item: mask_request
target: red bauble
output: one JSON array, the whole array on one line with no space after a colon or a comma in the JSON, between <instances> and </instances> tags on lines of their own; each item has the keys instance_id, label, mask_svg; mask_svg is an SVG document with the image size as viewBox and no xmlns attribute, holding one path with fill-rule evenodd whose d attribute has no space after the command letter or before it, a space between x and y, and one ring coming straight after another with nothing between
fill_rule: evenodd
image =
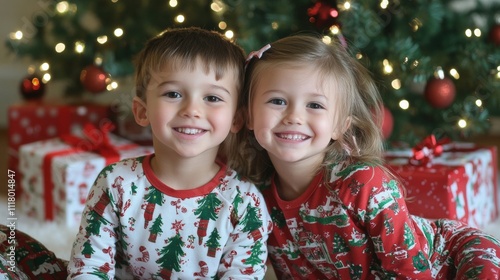
<instances>
[{"instance_id":1,"label":"red bauble","mask_svg":"<svg viewBox=\"0 0 500 280\"><path fill-rule=\"evenodd\" d=\"M45 92L45 85L42 81L40 77L38 77L35 75L30 75L26 77L21 81L21 83L20 88L22 97L26 100L37 100L42 98Z\"/></svg>"},{"instance_id":2,"label":"red bauble","mask_svg":"<svg viewBox=\"0 0 500 280\"><path fill-rule=\"evenodd\" d=\"M109 81L109 76L101 67L94 65L89 65L82 70L80 76L80 80L85 89L93 93L99 93L105 91Z\"/></svg>"},{"instance_id":3,"label":"red bauble","mask_svg":"<svg viewBox=\"0 0 500 280\"><path fill-rule=\"evenodd\" d=\"M391 111L384 106L383 109L383 115L382 130L382 134L384 139L388 139L392 133L394 124L394 120Z\"/></svg>"},{"instance_id":4,"label":"red bauble","mask_svg":"<svg viewBox=\"0 0 500 280\"><path fill-rule=\"evenodd\" d=\"M500 24L495 24L491 29L489 33L489 40L497 46L500 46Z\"/></svg>"},{"instance_id":5,"label":"red bauble","mask_svg":"<svg viewBox=\"0 0 500 280\"><path fill-rule=\"evenodd\" d=\"M456 91L454 83L448 78L439 79L434 77L429 79L427 83L424 91L424 95L429 104L434 107L440 109L445 108L451 105L455 98Z\"/></svg>"},{"instance_id":6,"label":"red bauble","mask_svg":"<svg viewBox=\"0 0 500 280\"><path fill-rule=\"evenodd\" d=\"M338 22L338 17L339 13L337 7L336 1L330 0L331 1L325 0L318 0L312 7L308 8L307 12L310 19L309 21L314 24L319 28L328 28L332 26Z\"/></svg>"}]
</instances>

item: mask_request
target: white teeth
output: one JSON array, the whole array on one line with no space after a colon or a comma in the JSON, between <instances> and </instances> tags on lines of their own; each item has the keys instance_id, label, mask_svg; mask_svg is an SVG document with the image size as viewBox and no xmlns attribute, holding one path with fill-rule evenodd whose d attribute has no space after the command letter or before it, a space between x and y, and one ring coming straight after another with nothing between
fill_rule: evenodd
<instances>
[{"instance_id":1,"label":"white teeth","mask_svg":"<svg viewBox=\"0 0 500 280\"><path fill-rule=\"evenodd\" d=\"M181 133L192 135L197 134L202 132L203 130L192 128L177 128L176 130Z\"/></svg>"},{"instance_id":2,"label":"white teeth","mask_svg":"<svg viewBox=\"0 0 500 280\"><path fill-rule=\"evenodd\" d=\"M286 139L289 140L297 141L301 140L305 140L307 137L308 136L297 134L279 134L280 138Z\"/></svg>"}]
</instances>

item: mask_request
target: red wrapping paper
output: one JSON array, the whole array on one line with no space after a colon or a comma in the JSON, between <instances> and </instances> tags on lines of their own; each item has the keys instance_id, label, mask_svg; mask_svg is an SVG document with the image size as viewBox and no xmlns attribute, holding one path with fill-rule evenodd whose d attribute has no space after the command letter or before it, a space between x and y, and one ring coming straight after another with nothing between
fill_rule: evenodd
<instances>
[{"instance_id":1,"label":"red wrapping paper","mask_svg":"<svg viewBox=\"0 0 500 280\"><path fill-rule=\"evenodd\" d=\"M433 156L430 160L425 160L420 164L411 163L415 156L414 150L398 151L388 151L386 157L387 165L401 180L407 192L407 206L410 213L416 215L432 219L445 218L461 221L478 228L482 228L498 217L498 181L497 150L496 146L488 147L481 147L468 143L449 143L443 145L444 149L441 154Z\"/></svg>"}]
</instances>

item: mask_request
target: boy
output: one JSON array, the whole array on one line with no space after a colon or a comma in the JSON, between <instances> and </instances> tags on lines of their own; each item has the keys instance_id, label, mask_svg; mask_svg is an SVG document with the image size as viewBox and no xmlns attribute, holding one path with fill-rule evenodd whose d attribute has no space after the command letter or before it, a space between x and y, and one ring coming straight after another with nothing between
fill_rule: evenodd
<instances>
[{"instance_id":1,"label":"boy","mask_svg":"<svg viewBox=\"0 0 500 280\"><path fill-rule=\"evenodd\" d=\"M138 125L152 127L154 154L148 156L123 160L107 167L100 173L90 192L68 268L69 279L109 278L130 279L144 278L153 279L193 279L197 278L240 279L264 279L267 252L266 245L271 223L261 194L254 185L240 179L237 173L229 168L221 158L230 160L231 154L223 153L221 145L229 134L237 132L243 124L235 118L244 69L245 58L242 50L217 33L197 28L179 28L165 31L148 42L137 58L136 89L132 110Z\"/></svg>"}]
</instances>

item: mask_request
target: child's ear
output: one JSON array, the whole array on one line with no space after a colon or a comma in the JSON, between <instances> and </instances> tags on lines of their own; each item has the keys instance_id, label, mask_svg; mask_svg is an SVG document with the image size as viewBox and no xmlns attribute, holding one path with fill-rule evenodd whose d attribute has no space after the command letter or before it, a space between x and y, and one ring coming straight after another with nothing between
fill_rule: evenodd
<instances>
[{"instance_id":1,"label":"child's ear","mask_svg":"<svg viewBox=\"0 0 500 280\"><path fill-rule=\"evenodd\" d=\"M350 127L352 119L351 117L347 117L341 125L341 126L333 130L333 132L331 138L333 140L338 140L347 130Z\"/></svg>"},{"instance_id":2,"label":"child's ear","mask_svg":"<svg viewBox=\"0 0 500 280\"><path fill-rule=\"evenodd\" d=\"M242 129L245 122L246 116L246 110L242 109L238 109L235 113L230 131L233 133L237 133Z\"/></svg>"},{"instance_id":3,"label":"child's ear","mask_svg":"<svg viewBox=\"0 0 500 280\"><path fill-rule=\"evenodd\" d=\"M148 125L149 125L149 121L147 117L147 110L145 102L138 97L134 97L132 103L132 111L134 115L135 120L137 124L144 127Z\"/></svg>"}]
</instances>

